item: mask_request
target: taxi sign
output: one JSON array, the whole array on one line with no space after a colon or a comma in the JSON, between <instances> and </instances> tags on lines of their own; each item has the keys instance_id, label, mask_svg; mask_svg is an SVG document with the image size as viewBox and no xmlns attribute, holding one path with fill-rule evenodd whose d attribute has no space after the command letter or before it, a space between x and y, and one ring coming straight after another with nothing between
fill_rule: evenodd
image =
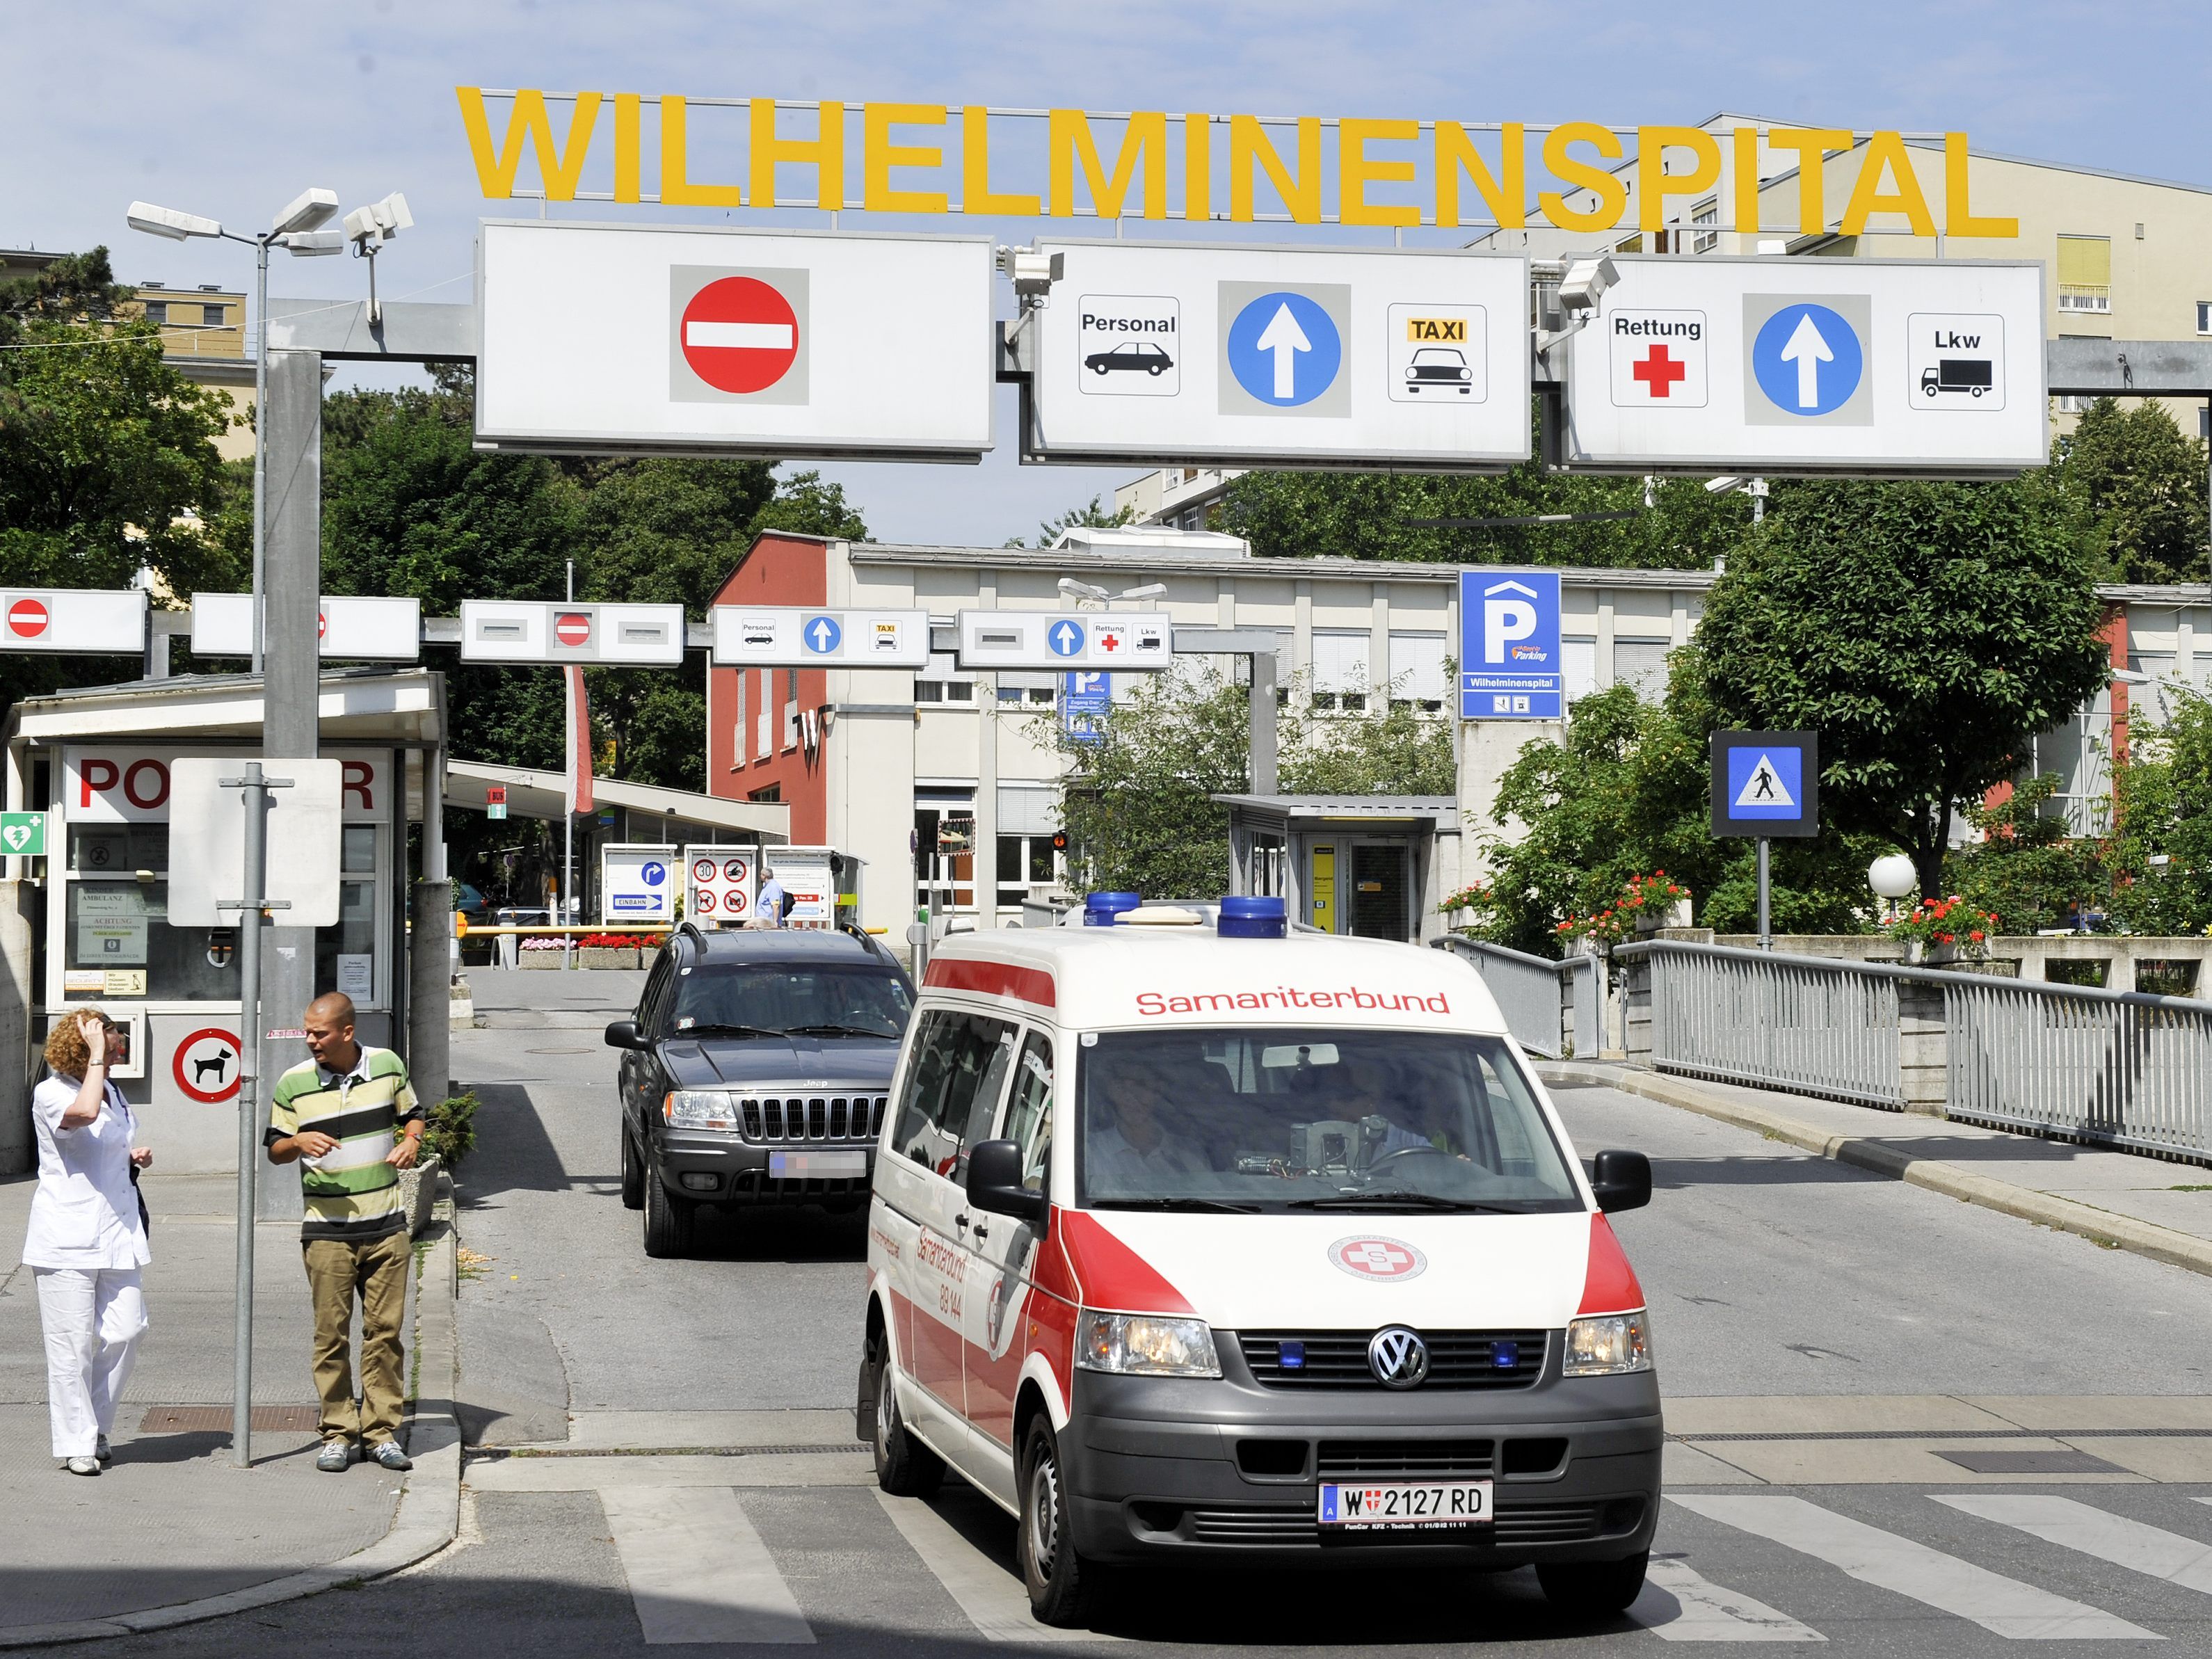
<instances>
[{"instance_id":1,"label":"taxi sign","mask_svg":"<svg viewBox=\"0 0 2212 1659\"><path fill-rule=\"evenodd\" d=\"M805 606L717 605L710 611L714 629L713 659L716 664L750 666L868 667L915 670L926 667L930 653L928 617L923 611L849 611Z\"/></svg>"}]
</instances>

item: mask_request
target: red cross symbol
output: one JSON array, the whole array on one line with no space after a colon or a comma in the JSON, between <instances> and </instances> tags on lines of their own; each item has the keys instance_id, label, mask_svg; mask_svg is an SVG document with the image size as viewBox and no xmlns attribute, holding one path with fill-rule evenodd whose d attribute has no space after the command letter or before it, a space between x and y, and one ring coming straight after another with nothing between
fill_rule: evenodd
<instances>
[{"instance_id":1,"label":"red cross symbol","mask_svg":"<svg viewBox=\"0 0 2212 1659\"><path fill-rule=\"evenodd\" d=\"M1100 649L1111 652L1118 648L1120 642L1118 635L1102 631L1098 642Z\"/></svg>"},{"instance_id":2,"label":"red cross symbol","mask_svg":"<svg viewBox=\"0 0 2212 1659\"><path fill-rule=\"evenodd\" d=\"M1686 366L1671 359L1667 345L1655 343L1645 359L1633 365L1632 372L1633 377L1646 383L1652 397L1667 398L1671 385L1686 377Z\"/></svg>"}]
</instances>

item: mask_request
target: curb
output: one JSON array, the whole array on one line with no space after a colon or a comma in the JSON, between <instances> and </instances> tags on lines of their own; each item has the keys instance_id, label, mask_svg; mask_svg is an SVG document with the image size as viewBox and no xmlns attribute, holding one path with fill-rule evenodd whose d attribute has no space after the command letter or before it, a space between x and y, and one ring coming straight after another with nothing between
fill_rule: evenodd
<instances>
[{"instance_id":1,"label":"curb","mask_svg":"<svg viewBox=\"0 0 2212 1659\"><path fill-rule=\"evenodd\" d=\"M2212 1241L2049 1194L1987 1177L1938 1160L1919 1158L1881 1140L1826 1133L1781 1114L1710 1094L1688 1080L1644 1071L1565 1062L1537 1062L1540 1077L1607 1085L1768 1136L1837 1162L2087 1239L2105 1248L2118 1248L2201 1274L2212 1275Z\"/></svg>"},{"instance_id":2,"label":"curb","mask_svg":"<svg viewBox=\"0 0 2212 1659\"><path fill-rule=\"evenodd\" d=\"M376 1543L339 1561L220 1595L100 1619L0 1629L0 1650L84 1642L161 1630L277 1604L391 1574L446 1548L457 1532L461 1472L460 1436L453 1401L458 1377L456 1236L450 1223L428 1245L417 1292L415 1364L421 1372L420 1396L411 1402L407 1441L416 1466L404 1482L390 1531Z\"/></svg>"}]
</instances>

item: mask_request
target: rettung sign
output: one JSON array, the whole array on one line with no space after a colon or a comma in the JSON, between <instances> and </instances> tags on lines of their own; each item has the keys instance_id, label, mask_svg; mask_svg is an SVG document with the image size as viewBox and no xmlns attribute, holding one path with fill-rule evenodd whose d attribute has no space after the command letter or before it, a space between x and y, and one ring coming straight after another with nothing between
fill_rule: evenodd
<instances>
[{"instance_id":1,"label":"rettung sign","mask_svg":"<svg viewBox=\"0 0 2212 1659\"><path fill-rule=\"evenodd\" d=\"M1679 125L1613 126L1587 120L1551 125L1140 112L1121 114L919 103L810 101L456 88L467 145L486 200L536 198L729 209L812 208L917 215L1410 225L1528 227L1532 193L1537 222L1578 234L1613 230L1634 207L1637 229L1661 231L1727 181L1735 233L1827 228L1824 191L1842 191L1841 234L1863 234L1875 216L1901 218L1914 234L2014 238L2018 222L1972 212L1966 134L1929 135L1745 125L1723 132ZM1796 213L1783 220L1761 198L1762 181L1794 163L1800 173ZM657 117L654 168L647 170L647 105Z\"/></svg>"}]
</instances>

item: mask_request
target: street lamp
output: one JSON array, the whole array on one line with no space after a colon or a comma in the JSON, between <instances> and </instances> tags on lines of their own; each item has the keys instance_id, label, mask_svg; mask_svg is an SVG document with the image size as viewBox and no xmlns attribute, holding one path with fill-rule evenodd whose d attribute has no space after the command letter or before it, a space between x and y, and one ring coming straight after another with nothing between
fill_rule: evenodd
<instances>
[{"instance_id":1,"label":"street lamp","mask_svg":"<svg viewBox=\"0 0 2212 1659\"><path fill-rule=\"evenodd\" d=\"M257 325L252 663L252 672L258 677L264 672L264 608L265 518L267 362L268 357L267 279L270 246L283 246L295 257L319 257L340 253L346 240L338 234L319 229L337 211L337 198L332 191L311 186L281 210L268 232L249 235L227 231L218 221L143 202L132 202L125 215L131 228L176 241L198 237L226 239L253 246L257 252L256 321Z\"/></svg>"},{"instance_id":2,"label":"street lamp","mask_svg":"<svg viewBox=\"0 0 2212 1659\"><path fill-rule=\"evenodd\" d=\"M1917 872L1912 860L1904 854L1893 853L1876 859L1869 867L1868 878L1871 890L1892 906L1914 891L1918 883Z\"/></svg>"}]
</instances>

